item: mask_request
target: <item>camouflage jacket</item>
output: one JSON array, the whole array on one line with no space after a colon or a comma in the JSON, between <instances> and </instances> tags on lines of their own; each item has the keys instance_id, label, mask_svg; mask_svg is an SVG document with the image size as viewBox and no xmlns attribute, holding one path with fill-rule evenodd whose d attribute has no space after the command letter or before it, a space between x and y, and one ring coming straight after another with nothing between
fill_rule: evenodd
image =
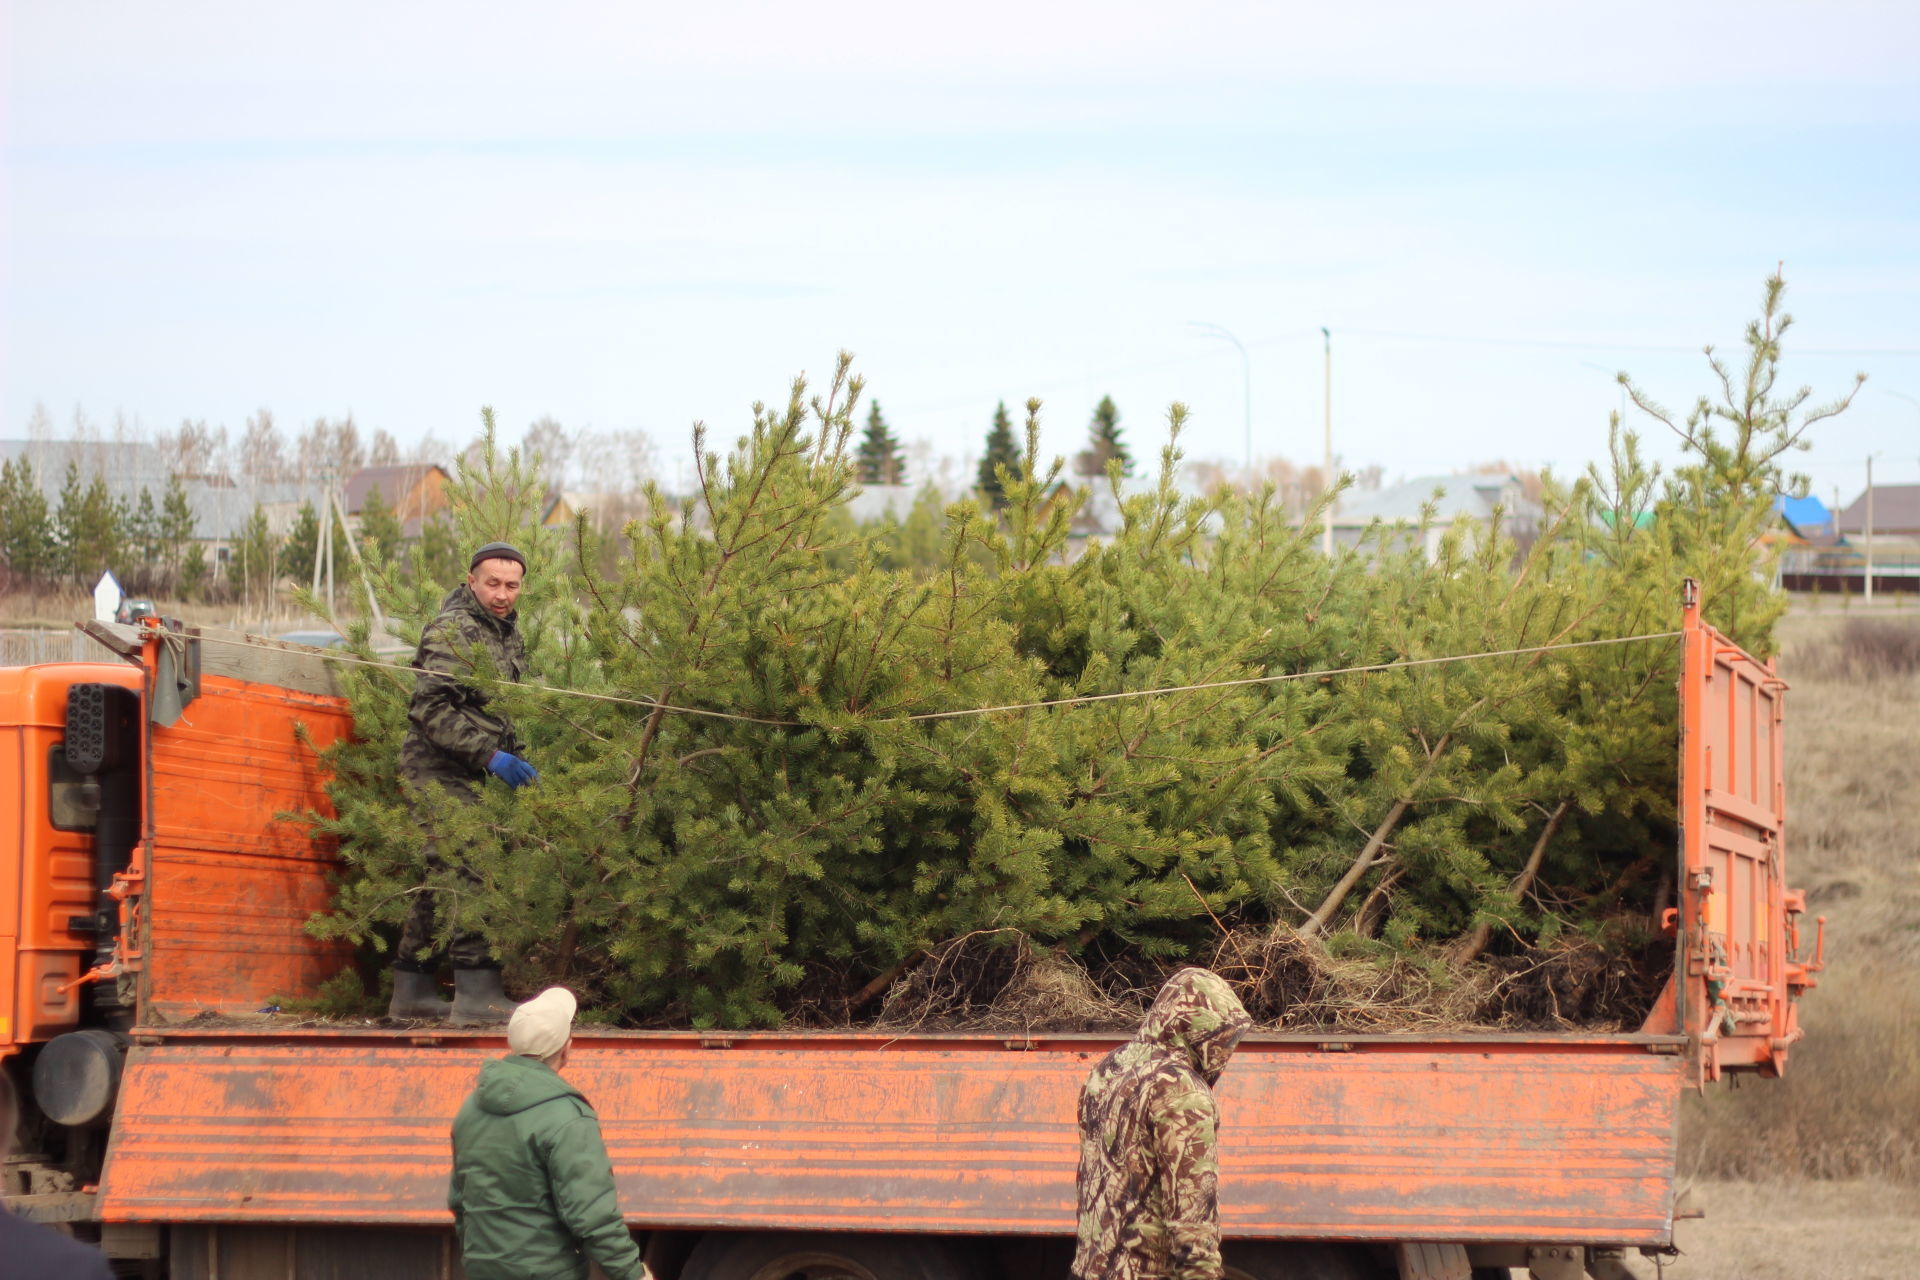
<instances>
[{"instance_id":1,"label":"camouflage jacket","mask_svg":"<svg viewBox=\"0 0 1920 1280\"><path fill-rule=\"evenodd\" d=\"M495 677L517 682L525 673L524 646L516 628L516 614L501 620L489 614L463 583L447 596L435 618L425 627L413 664L420 671L408 711L409 729L400 753L400 776L417 787L433 781L460 791L485 778L487 765L496 750L519 754L522 749L508 717L490 707L491 700L483 685Z\"/></svg>"},{"instance_id":2,"label":"camouflage jacket","mask_svg":"<svg viewBox=\"0 0 1920 1280\"><path fill-rule=\"evenodd\" d=\"M1251 1020L1225 981L1207 970L1186 967L1167 980L1137 1034L1094 1067L1081 1095L1078 1242L1072 1273L1081 1280L1219 1280L1223 1275L1218 1224L1216 1143L1219 1113L1211 1090Z\"/></svg>"}]
</instances>

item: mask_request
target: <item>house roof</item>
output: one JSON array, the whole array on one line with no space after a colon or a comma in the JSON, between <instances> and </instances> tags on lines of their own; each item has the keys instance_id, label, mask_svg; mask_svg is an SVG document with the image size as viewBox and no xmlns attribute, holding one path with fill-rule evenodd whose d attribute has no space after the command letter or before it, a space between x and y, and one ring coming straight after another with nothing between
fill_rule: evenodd
<instances>
[{"instance_id":1,"label":"house roof","mask_svg":"<svg viewBox=\"0 0 1920 1280\"><path fill-rule=\"evenodd\" d=\"M75 463L85 479L100 474L115 497L130 496L136 498L142 486L152 491L157 501L166 491L169 473L160 450L150 443L123 442L8 439L0 441L0 458L17 463L24 459L32 466L41 488L56 500L69 462Z\"/></svg>"},{"instance_id":2,"label":"house roof","mask_svg":"<svg viewBox=\"0 0 1920 1280\"><path fill-rule=\"evenodd\" d=\"M445 477L445 470L436 464L402 464L396 465L362 467L347 479L341 495L349 515L360 515L372 490L378 487L385 502L396 510L403 500L429 473L437 471Z\"/></svg>"},{"instance_id":3,"label":"house roof","mask_svg":"<svg viewBox=\"0 0 1920 1280\"><path fill-rule=\"evenodd\" d=\"M1832 518L1830 510L1816 497L1810 495L1803 498L1781 496L1776 498L1776 509L1795 530L1803 535L1809 530L1830 526Z\"/></svg>"},{"instance_id":4,"label":"house roof","mask_svg":"<svg viewBox=\"0 0 1920 1280\"><path fill-rule=\"evenodd\" d=\"M1341 496L1333 522L1336 528L1364 527L1377 519L1385 523L1418 523L1428 503L1433 503L1435 520L1443 525L1462 515L1481 521L1491 517L1495 508L1504 506L1509 516L1535 513L1516 476L1483 473L1421 476L1378 491L1358 492L1351 490Z\"/></svg>"},{"instance_id":5,"label":"house roof","mask_svg":"<svg viewBox=\"0 0 1920 1280\"><path fill-rule=\"evenodd\" d=\"M99 475L114 499L134 506L142 489L147 490L157 511L164 501L171 478L161 451L151 444L133 442L52 441L0 439L0 458L17 462L24 458L33 468L37 485L51 508L57 505L69 460L87 481ZM226 477L182 477L181 485L194 516L194 538L205 541L223 540L236 533L251 516L255 506L318 501L319 487L311 484L255 483L236 485Z\"/></svg>"},{"instance_id":6,"label":"house roof","mask_svg":"<svg viewBox=\"0 0 1920 1280\"><path fill-rule=\"evenodd\" d=\"M1876 533L1920 532L1920 484L1877 485L1870 491L1873 497L1873 520ZM1836 519L1839 530L1848 533L1863 532L1866 524L1867 494L1863 493L1845 508Z\"/></svg>"}]
</instances>

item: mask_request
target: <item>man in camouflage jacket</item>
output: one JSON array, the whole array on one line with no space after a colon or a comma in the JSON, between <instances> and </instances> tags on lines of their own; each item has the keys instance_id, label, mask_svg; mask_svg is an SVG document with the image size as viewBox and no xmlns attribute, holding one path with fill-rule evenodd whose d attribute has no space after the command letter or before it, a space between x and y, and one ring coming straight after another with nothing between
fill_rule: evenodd
<instances>
[{"instance_id":1,"label":"man in camouflage jacket","mask_svg":"<svg viewBox=\"0 0 1920 1280\"><path fill-rule=\"evenodd\" d=\"M1167 979L1138 1033L1096 1065L1082 1092L1079 1113L1081 1155L1078 1176L1078 1245L1072 1271L1077 1280L1219 1280L1223 1276L1217 1208L1217 1107L1211 1091L1252 1020L1224 980L1204 969L1184 968Z\"/></svg>"},{"instance_id":2,"label":"man in camouflage jacket","mask_svg":"<svg viewBox=\"0 0 1920 1280\"><path fill-rule=\"evenodd\" d=\"M488 543L474 553L467 581L448 594L437 616L424 628L414 664L419 673L409 708L409 729L400 753L400 772L425 826L429 807L422 793L435 786L456 800L471 803L490 773L516 789L536 779L508 717L494 706L487 690L497 680L519 681L527 667L523 643L517 629L517 601L526 566L523 555L507 543ZM441 958L436 952L440 910L434 881L450 872L477 887L478 878L457 853L449 853L431 833L424 849L430 882L415 890L398 949L390 1017L411 1019L448 1017L461 1026L503 1021L513 1012L487 941L472 930L455 929L446 953L455 970L456 995L451 1008L435 993L434 978Z\"/></svg>"}]
</instances>

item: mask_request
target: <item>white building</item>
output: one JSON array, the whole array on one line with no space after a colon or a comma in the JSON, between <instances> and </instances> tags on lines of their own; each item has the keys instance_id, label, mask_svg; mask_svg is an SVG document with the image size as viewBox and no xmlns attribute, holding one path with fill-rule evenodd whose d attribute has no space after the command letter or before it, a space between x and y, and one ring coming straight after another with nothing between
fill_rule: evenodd
<instances>
[{"instance_id":1,"label":"white building","mask_svg":"<svg viewBox=\"0 0 1920 1280\"><path fill-rule=\"evenodd\" d=\"M1442 539L1457 519L1464 517L1479 530L1490 526L1496 512L1502 513L1505 530L1524 545L1530 543L1539 526L1541 509L1527 497L1520 479L1511 475L1486 473L1423 476L1372 492L1349 491L1342 495L1332 521L1334 543L1343 547L1355 547L1375 523L1398 528L1394 544L1402 546L1417 538L1430 562L1436 557Z\"/></svg>"}]
</instances>

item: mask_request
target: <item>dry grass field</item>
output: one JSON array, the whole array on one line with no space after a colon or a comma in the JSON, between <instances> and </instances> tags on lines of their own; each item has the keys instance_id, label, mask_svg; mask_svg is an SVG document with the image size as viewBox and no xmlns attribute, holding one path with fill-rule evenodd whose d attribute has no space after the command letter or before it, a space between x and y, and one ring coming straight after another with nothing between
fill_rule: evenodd
<instances>
[{"instance_id":1,"label":"dry grass field","mask_svg":"<svg viewBox=\"0 0 1920 1280\"><path fill-rule=\"evenodd\" d=\"M1754 1183L1722 1180L1694 1187L1691 1200L1706 1216L1678 1224L1675 1240L1682 1253L1659 1273L1650 1261L1634 1259L1636 1270L1650 1278L1663 1273L1665 1280L1909 1280L1920 1273L1920 1187L1876 1179Z\"/></svg>"},{"instance_id":2,"label":"dry grass field","mask_svg":"<svg viewBox=\"0 0 1920 1280\"><path fill-rule=\"evenodd\" d=\"M1787 730L1790 883L1809 890L1809 913L1828 917L1828 969L1801 1007L1807 1039L1796 1049L1786 1078L1713 1089L1685 1108L1682 1174L1705 1218L1680 1222L1675 1237L1683 1255L1664 1272L1677 1280L1783 1277L1892 1280L1920 1276L1920 613L1794 613L1783 622L1781 672L1792 682ZM1635 1263L1643 1275L1654 1276L1652 1263Z\"/></svg>"},{"instance_id":3,"label":"dry grass field","mask_svg":"<svg viewBox=\"0 0 1920 1280\"><path fill-rule=\"evenodd\" d=\"M164 615L195 625L270 634L282 631L320 627L326 625L282 596L276 600L263 618L258 607L248 612L235 604L192 603L165 597L156 601ZM56 591L0 593L0 627L67 629L93 614L92 591L66 588ZM139 596L139 592L129 591L128 596Z\"/></svg>"}]
</instances>

